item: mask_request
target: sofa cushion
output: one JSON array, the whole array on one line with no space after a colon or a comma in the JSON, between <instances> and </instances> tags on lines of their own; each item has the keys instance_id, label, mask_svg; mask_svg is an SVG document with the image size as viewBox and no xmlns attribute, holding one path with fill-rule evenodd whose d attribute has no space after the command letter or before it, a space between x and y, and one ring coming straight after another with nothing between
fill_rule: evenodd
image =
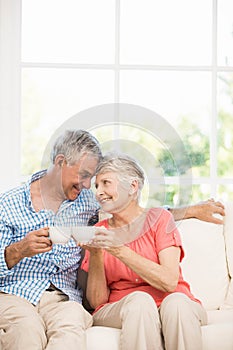
<instances>
[{"instance_id":1,"label":"sofa cushion","mask_svg":"<svg viewBox=\"0 0 233 350\"><path fill-rule=\"evenodd\" d=\"M218 225L201 221L196 219L189 219L176 223L181 234L183 245L185 252L185 256L181 265L184 277L191 286L191 290L195 296L202 302L204 307L208 310L214 309L218 309L224 302L225 297L227 293L229 282L229 277L226 260L225 249L225 244L223 232L223 225Z\"/></svg>"},{"instance_id":2,"label":"sofa cushion","mask_svg":"<svg viewBox=\"0 0 233 350\"><path fill-rule=\"evenodd\" d=\"M98 349L105 350L119 350L120 348L120 330L115 328L98 326L92 326L86 330L87 344L87 350L100 350Z\"/></svg>"},{"instance_id":3,"label":"sofa cushion","mask_svg":"<svg viewBox=\"0 0 233 350\"><path fill-rule=\"evenodd\" d=\"M221 324L211 324L207 326L201 326L202 333L203 345L203 350L217 350L221 349L228 350L232 350L233 338L232 323L227 323L227 319L226 322L222 322ZM94 326L86 330L87 340L87 350L110 350L120 350L120 330L115 328L96 326ZM220 313L222 311L217 311Z\"/></svg>"},{"instance_id":4,"label":"sofa cushion","mask_svg":"<svg viewBox=\"0 0 233 350\"><path fill-rule=\"evenodd\" d=\"M221 307L222 309L231 308L233 307L233 203L226 203L225 206L225 213L224 232L226 244L226 253L228 268L229 274L231 279L230 282L228 291L225 302L224 303Z\"/></svg>"},{"instance_id":5,"label":"sofa cushion","mask_svg":"<svg viewBox=\"0 0 233 350\"><path fill-rule=\"evenodd\" d=\"M206 326L201 326L202 334L203 350L232 350L233 342L233 340L232 323L223 323L219 324L213 324Z\"/></svg>"}]
</instances>

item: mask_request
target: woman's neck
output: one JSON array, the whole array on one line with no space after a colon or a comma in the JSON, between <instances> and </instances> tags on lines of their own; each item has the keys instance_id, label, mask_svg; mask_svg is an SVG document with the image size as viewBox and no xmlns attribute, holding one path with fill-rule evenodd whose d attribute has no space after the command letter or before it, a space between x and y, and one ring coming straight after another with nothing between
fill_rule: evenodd
<instances>
[{"instance_id":1,"label":"woman's neck","mask_svg":"<svg viewBox=\"0 0 233 350\"><path fill-rule=\"evenodd\" d=\"M144 209L137 204L132 206L132 205L128 208L122 211L123 212L112 213L112 216L109 220L108 218L108 223L111 228L115 228L130 225L142 216L144 216L143 214L145 213L145 209Z\"/></svg>"}]
</instances>

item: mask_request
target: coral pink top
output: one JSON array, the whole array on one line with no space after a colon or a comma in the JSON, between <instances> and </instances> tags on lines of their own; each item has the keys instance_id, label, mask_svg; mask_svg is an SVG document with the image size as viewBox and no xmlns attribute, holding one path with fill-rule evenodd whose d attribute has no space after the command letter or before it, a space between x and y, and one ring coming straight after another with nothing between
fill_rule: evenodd
<instances>
[{"instance_id":1,"label":"coral pink top","mask_svg":"<svg viewBox=\"0 0 233 350\"><path fill-rule=\"evenodd\" d=\"M159 252L164 249L173 246L180 247L181 252L180 261L184 258L184 253L179 232L176 227L173 217L170 212L162 208L153 208L148 211L142 231L134 241L125 244L140 255L159 264ZM106 251L104 251L104 264L107 283L108 287L110 288L109 303L115 302L132 292L137 291L141 291L149 293L153 297L158 307L165 297L171 293L161 291L153 287L146 282L139 276L122 262L118 259L110 254ZM183 279L181 268L179 268L179 278L177 286L174 292L180 292L185 294L191 299L200 303L201 302L192 295L189 284ZM88 272L89 260L89 253L87 250L81 266L84 271ZM104 226L108 229L108 224L107 220L103 220L94 226ZM101 304L95 311L96 311L105 304Z\"/></svg>"}]
</instances>

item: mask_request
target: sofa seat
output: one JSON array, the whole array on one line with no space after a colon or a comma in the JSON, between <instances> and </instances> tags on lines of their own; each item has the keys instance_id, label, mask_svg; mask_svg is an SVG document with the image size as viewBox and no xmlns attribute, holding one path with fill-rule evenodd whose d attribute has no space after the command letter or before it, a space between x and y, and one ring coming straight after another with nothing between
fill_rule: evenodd
<instances>
[{"instance_id":1,"label":"sofa seat","mask_svg":"<svg viewBox=\"0 0 233 350\"><path fill-rule=\"evenodd\" d=\"M221 323L209 324L205 326L202 326L202 333L203 349L201 350L232 350L233 348L233 323L229 323L228 322L224 323Z\"/></svg>"},{"instance_id":2,"label":"sofa seat","mask_svg":"<svg viewBox=\"0 0 233 350\"><path fill-rule=\"evenodd\" d=\"M231 310L211 310L207 311L208 319L208 325L202 327L203 346L203 350L233 350L233 309ZM101 350L119 350L120 338L120 330L113 328L107 327L93 326L87 330L87 350L99 350L99 344L101 344Z\"/></svg>"},{"instance_id":3,"label":"sofa seat","mask_svg":"<svg viewBox=\"0 0 233 350\"><path fill-rule=\"evenodd\" d=\"M115 328L98 326L93 326L86 330L87 342L87 350L119 350L120 348L120 330Z\"/></svg>"},{"instance_id":4,"label":"sofa seat","mask_svg":"<svg viewBox=\"0 0 233 350\"><path fill-rule=\"evenodd\" d=\"M208 324L202 327L203 349L195 349L198 350L233 350L233 203L225 203L225 210L226 214L223 225L217 225L200 221L195 219L186 220L176 223L181 235L185 252L185 256L181 264L184 277L189 283L193 294L200 300L207 311L208 319ZM93 326L86 331L87 345L87 350L120 350L120 330L108 327ZM77 350L79 349L77 344Z\"/></svg>"}]
</instances>

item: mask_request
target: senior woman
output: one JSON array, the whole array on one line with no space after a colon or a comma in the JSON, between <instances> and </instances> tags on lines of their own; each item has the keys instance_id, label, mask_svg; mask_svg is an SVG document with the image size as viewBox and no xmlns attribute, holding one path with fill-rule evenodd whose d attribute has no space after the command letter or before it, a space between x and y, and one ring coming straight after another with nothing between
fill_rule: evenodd
<instances>
[{"instance_id":1,"label":"senior woman","mask_svg":"<svg viewBox=\"0 0 233 350\"><path fill-rule=\"evenodd\" d=\"M100 226L91 245L84 246L86 251L82 266L83 270L88 271L87 290L87 298L90 304L95 310L93 314L94 325L114 327L121 329L121 350L158 350L162 349L171 350L202 350L201 325L206 324L207 318L206 313L200 301L191 293L189 284L183 279L180 263L184 255L180 235L175 225L172 215L166 210L162 208L144 209L139 204L140 193L144 183L144 172L136 161L124 154L116 155L109 154L105 156L97 168L96 177L96 197L104 211L112 215L108 218L95 225Z\"/></svg>"}]
</instances>

